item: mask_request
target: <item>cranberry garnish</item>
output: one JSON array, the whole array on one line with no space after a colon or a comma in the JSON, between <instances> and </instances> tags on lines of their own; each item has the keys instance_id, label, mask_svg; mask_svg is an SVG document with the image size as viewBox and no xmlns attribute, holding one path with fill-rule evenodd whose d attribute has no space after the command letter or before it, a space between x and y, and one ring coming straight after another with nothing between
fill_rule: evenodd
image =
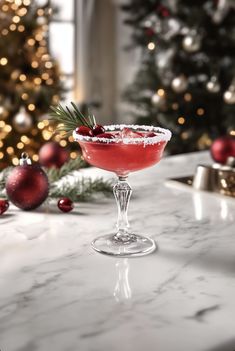
<instances>
[{"instance_id":1,"label":"cranberry garnish","mask_svg":"<svg viewBox=\"0 0 235 351\"><path fill-rule=\"evenodd\" d=\"M59 209L63 212L70 212L74 207L73 203L69 198L65 197L63 198L62 198L58 201L57 205Z\"/></svg>"},{"instance_id":2,"label":"cranberry garnish","mask_svg":"<svg viewBox=\"0 0 235 351\"><path fill-rule=\"evenodd\" d=\"M101 125L95 125L93 128L93 135L95 136L99 136L97 135L101 134L105 133L105 128Z\"/></svg>"},{"instance_id":3,"label":"cranberry garnish","mask_svg":"<svg viewBox=\"0 0 235 351\"><path fill-rule=\"evenodd\" d=\"M7 210L9 206L9 202L7 200L1 199L0 200L0 215L7 211Z\"/></svg>"},{"instance_id":4,"label":"cranberry garnish","mask_svg":"<svg viewBox=\"0 0 235 351\"><path fill-rule=\"evenodd\" d=\"M89 127L85 126L81 126L77 127L75 131L76 133L77 134L85 136L89 136L91 137L93 136L93 132Z\"/></svg>"},{"instance_id":5,"label":"cranberry garnish","mask_svg":"<svg viewBox=\"0 0 235 351\"><path fill-rule=\"evenodd\" d=\"M112 139L116 137L112 134L110 133L103 133L101 134L100 134L96 137L101 138Z\"/></svg>"},{"instance_id":6,"label":"cranberry garnish","mask_svg":"<svg viewBox=\"0 0 235 351\"><path fill-rule=\"evenodd\" d=\"M157 135L155 133L151 132L149 132L149 134L148 132L146 136L149 137L155 137Z\"/></svg>"}]
</instances>

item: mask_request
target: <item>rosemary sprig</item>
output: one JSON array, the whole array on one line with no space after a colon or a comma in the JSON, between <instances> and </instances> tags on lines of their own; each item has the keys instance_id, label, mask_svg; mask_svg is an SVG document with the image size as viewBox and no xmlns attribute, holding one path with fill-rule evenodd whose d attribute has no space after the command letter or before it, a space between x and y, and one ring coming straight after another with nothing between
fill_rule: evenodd
<instances>
[{"instance_id":1,"label":"rosemary sprig","mask_svg":"<svg viewBox=\"0 0 235 351\"><path fill-rule=\"evenodd\" d=\"M60 103L56 106L51 106L50 120L52 120L56 122L57 126L57 129L56 127L57 132L65 132L66 134L70 134L79 126L83 125L88 127L92 129L96 124L96 122L94 117L88 110L88 115L89 116L85 117L78 108L75 103L71 102L71 107L65 106L64 108Z\"/></svg>"}]
</instances>

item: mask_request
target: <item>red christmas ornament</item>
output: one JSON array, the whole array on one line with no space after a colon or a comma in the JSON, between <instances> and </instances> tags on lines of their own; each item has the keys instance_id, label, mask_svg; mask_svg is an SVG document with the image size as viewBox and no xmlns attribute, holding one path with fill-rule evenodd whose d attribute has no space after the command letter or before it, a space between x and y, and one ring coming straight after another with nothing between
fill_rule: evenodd
<instances>
[{"instance_id":1,"label":"red christmas ornament","mask_svg":"<svg viewBox=\"0 0 235 351\"><path fill-rule=\"evenodd\" d=\"M49 186L47 177L44 171L37 165L32 165L30 160L28 158L27 154L23 153L21 158L19 166L15 167L8 177L6 184L6 190L8 197L13 204L19 208L25 210L31 210L36 208L41 205L48 196Z\"/></svg>"},{"instance_id":2,"label":"red christmas ornament","mask_svg":"<svg viewBox=\"0 0 235 351\"><path fill-rule=\"evenodd\" d=\"M58 143L54 142L48 142L42 146L39 152L39 163L43 166L50 168L52 167L59 168L66 162L69 160L69 151L61 147Z\"/></svg>"},{"instance_id":3,"label":"red christmas ornament","mask_svg":"<svg viewBox=\"0 0 235 351\"><path fill-rule=\"evenodd\" d=\"M66 198L62 198L58 201L57 205L59 209L63 212L70 212L74 207L73 203L70 199L65 197Z\"/></svg>"},{"instance_id":4,"label":"red christmas ornament","mask_svg":"<svg viewBox=\"0 0 235 351\"><path fill-rule=\"evenodd\" d=\"M219 163L224 164L227 162L228 157L235 157L235 138L233 138L229 136L218 137L212 144L211 147L211 153L213 160Z\"/></svg>"},{"instance_id":5,"label":"red christmas ornament","mask_svg":"<svg viewBox=\"0 0 235 351\"><path fill-rule=\"evenodd\" d=\"M1 215L5 212L6 212L9 207L9 202L7 200L1 199L0 200L0 215Z\"/></svg>"}]
</instances>

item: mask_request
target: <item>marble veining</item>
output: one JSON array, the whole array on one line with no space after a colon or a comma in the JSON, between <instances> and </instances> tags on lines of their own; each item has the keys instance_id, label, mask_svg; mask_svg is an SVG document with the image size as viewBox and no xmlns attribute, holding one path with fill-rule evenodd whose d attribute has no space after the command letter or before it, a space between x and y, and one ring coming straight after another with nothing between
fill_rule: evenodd
<instances>
[{"instance_id":1,"label":"marble veining","mask_svg":"<svg viewBox=\"0 0 235 351\"><path fill-rule=\"evenodd\" d=\"M0 351L121 351L235 351L234 324L235 297L235 200L215 194L200 192L168 182L167 178L192 174L197 164L211 162L208 153L203 152L165 158L158 166L130 175L133 192L129 213L130 223L136 232L147 234L157 240L158 250L149 256L131 259L116 259L95 253L90 246L91 240L98 235L111 232L116 222L116 206L113 199L98 198L91 203L78 204L73 212L66 214L61 213L54 204L47 204L34 212L23 212L12 206L6 214L0 217ZM101 176L111 178L112 174L97 169L86 169L81 172L92 177ZM74 177L80 176L80 172L74 172Z\"/></svg>"}]
</instances>

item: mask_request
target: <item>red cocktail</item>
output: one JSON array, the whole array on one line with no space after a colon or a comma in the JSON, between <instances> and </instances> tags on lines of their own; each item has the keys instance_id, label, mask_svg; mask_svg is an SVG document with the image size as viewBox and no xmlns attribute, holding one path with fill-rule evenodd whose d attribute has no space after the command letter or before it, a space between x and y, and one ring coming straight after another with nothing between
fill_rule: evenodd
<instances>
[{"instance_id":1,"label":"red cocktail","mask_svg":"<svg viewBox=\"0 0 235 351\"><path fill-rule=\"evenodd\" d=\"M151 239L130 233L127 215L127 211L132 189L126 180L129 173L143 169L154 165L160 161L165 147L171 136L171 131L164 129L150 126L126 125L112 125L110 126L105 126L105 133L95 136L79 135L75 132L73 133L74 139L78 141L81 147L83 155L86 161L94 166L116 173L119 178L118 182L114 187L114 193L118 207L118 211L117 232L113 235L106 235L98 238L93 241L92 245L95 250L106 254L118 256L135 256L148 254L156 248L155 242Z\"/></svg>"}]
</instances>

